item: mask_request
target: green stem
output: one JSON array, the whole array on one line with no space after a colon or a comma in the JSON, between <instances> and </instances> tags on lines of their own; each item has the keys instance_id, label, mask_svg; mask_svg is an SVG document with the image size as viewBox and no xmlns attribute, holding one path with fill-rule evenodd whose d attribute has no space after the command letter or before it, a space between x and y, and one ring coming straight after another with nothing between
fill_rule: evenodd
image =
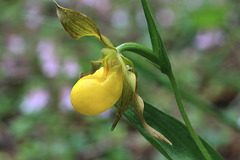
<instances>
[{"instance_id":1,"label":"green stem","mask_svg":"<svg viewBox=\"0 0 240 160\"><path fill-rule=\"evenodd\" d=\"M169 77L171 84L172 85L175 96L178 106L179 110L186 125L189 131L189 132L196 143L200 150L203 154L207 160L211 160L211 158L205 147L203 145L198 136L194 130L190 122L183 105L182 102L179 91L177 83L174 76L172 72L166 75Z\"/></svg>"},{"instance_id":2,"label":"green stem","mask_svg":"<svg viewBox=\"0 0 240 160\"><path fill-rule=\"evenodd\" d=\"M117 47L115 48L117 49L119 53L121 53L125 51L130 51L138 54L146 58L150 61L154 63L154 64L158 64L158 60L153 54L152 50L149 49L144 46L137 43L132 43L128 42L130 43L125 43L120 45Z\"/></svg>"},{"instance_id":3,"label":"green stem","mask_svg":"<svg viewBox=\"0 0 240 160\"><path fill-rule=\"evenodd\" d=\"M194 130L190 122L183 105L181 99L177 83L173 74L172 71L170 72L168 72L167 76L168 76L172 86L178 106L180 112L188 130L190 134L194 140L200 150L206 159L207 160L212 160L209 154L206 149L203 145L198 136ZM156 58L151 50L139 44L135 43L126 43L117 47L118 52L121 53L124 51L130 51L139 54L139 55L144 57L151 61L158 69L160 68L159 65L158 59Z\"/></svg>"}]
</instances>

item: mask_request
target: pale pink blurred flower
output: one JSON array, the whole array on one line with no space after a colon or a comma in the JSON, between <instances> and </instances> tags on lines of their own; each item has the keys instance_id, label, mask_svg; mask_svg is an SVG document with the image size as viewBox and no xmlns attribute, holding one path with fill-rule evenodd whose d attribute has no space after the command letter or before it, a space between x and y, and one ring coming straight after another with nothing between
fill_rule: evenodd
<instances>
[{"instance_id":1,"label":"pale pink blurred flower","mask_svg":"<svg viewBox=\"0 0 240 160\"><path fill-rule=\"evenodd\" d=\"M38 113L39 112L44 108L46 107L50 98L49 92L46 90L41 88L30 91L27 95L26 94L21 104L20 105L20 111L24 114Z\"/></svg>"},{"instance_id":2,"label":"pale pink blurred flower","mask_svg":"<svg viewBox=\"0 0 240 160\"><path fill-rule=\"evenodd\" d=\"M25 5L27 12L25 15L25 23L28 28L33 29L37 29L42 23L44 19L42 15L41 14L41 6L39 1L31 0L27 0L25 4Z\"/></svg>"},{"instance_id":3,"label":"pale pink blurred flower","mask_svg":"<svg viewBox=\"0 0 240 160\"><path fill-rule=\"evenodd\" d=\"M60 66L59 67L59 62L58 58L55 53L55 47L53 42L40 41L37 48L37 51L40 53L39 56L41 63L41 67L43 72L46 77L51 78L55 77L58 73Z\"/></svg>"},{"instance_id":4,"label":"pale pink blurred flower","mask_svg":"<svg viewBox=\"0 0 240 160\"><path fill-rule=\"evenodd\" d=\"M95 7L96 2L100 0L82 0L83 4L84 4L91 7Z\"/></svg>"},{"instance_id":5,"label":"pale pink blurred flower","mask_svg":"<svg viewBox=\"0 0 240 160\"><path fill-rule=\"evenodd\" d=\"M82 2L84 5L91 6L89 7L95 8L99 15L100 14L101 16L105 16L110 12L111 8L111 2L108 0L82 0Z\"/></svg>"},{"instance_id":6,"label":"pale pink blurred flower","mask_svg":"<svg viewBox=\"0 0 240 160\"><path fill-rule=\"evenodd\" d=\"M25 78L29 75L30 71L29 65L27 61L22 59L21 60L14 56L14 57L11 55L6 55L3 57L1 57L0 62L0 69L4 75L4 76L13 78L17 79L14 81L20 81Z\"/></svg>"},{"instance_id":7,"label":"pale pink blurred flower","mask_svg":"<svg viewBox=\"0 0 240 160\"><path fill-rule=\"evenodd\" d=\"M17 35L14 34L7 37L7 47L8 51L13 53L16 54L22 54L25 50L25 42L23 38Z\"/></svg>"},{"instance_id":8,"label":"pale pink blurred flower","mask_svg":"<svg viewBox=\"0 0 240 160\"><path fill-rule=\"evenodd\" d=\"M71 103L70 99L71 91L72 87L68 86L63 87L61 88L60 101L59 107L62 112L65 112L70 111L74 109Z\"/></svg>"},{"instance_id":9,"label":"pale pink blurred flower","mask_svg":"<svg viewBox=\"0 0 240 160\"><path fill-rule=\"evenodd\" d=\"M78 77L79 73L79 66L77 62L78 61L76 61L72 59L65 59L63 66L63 71L64 75L65 75L70 78Z\"/></svg>"},{"instance_id":10,"label":"pale pink blurred flower","mask_svg":"<svg viewBox=\"0 0 240 160\"><path fill-rule=\"evenodd\" d=\"M98 0L96 4L96 9L98 13L99 14L103 16L105 16L109 14L110 14L111 8L112 6L110 1L108 0L100 0L102 1Z\"/></svg>"},{"instance_id":11,"label":"pale pink blurred flower","mask_svg":"<svg viewBox=\"0 0 240 160\"><path fill-rule=\"evenodd\" d=\"M224 41L224 36L222 32L220 31L208 31L204 32L201 32L196 35L195 40L195 46L200 50L206 50L212 48L216 46L220 46L224 43L225 39Z\"/></svg>"}]
</instances>

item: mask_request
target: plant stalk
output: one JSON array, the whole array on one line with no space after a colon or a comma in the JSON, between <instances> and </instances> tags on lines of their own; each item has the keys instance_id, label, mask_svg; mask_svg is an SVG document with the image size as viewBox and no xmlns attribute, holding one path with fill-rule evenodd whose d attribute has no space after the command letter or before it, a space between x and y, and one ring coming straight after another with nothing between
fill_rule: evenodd
<instances>
[{"instance_id":1,"label":"plant stalk","mask_svg":"<svg viewBox=\"0 0 240 160\"><path fill-rule=\"evenodd\" d=\"M172 71L167 74L167 75L171 83L174 93L179 110L183 119L190 134L194 140L200 150L206 159L207 160L212 160L212 159L206 149L203 145L198 136L194 130L187 115L185 110L181 99L180 94L177 83L174 76ZM157 57L155 56L151 50L139 44L135 43L125 43L117 47L117 50L121 53L124 51L130 51L139 54L139 55L144 57L151 61L154 65L156 67L159 69L160 69Z\"/></svg>"},{"instance_id":2,"label":"plant stalk","mask_svg":"<svg viewBox=\"0 0 240 160\"><path fill-rule=\"evenodd\" d=\"M205 147L203 145L201 141L200 140L200 139L194 130L190 122L186 112L183 105L180 95L177 83L174 76L172 72L171 72L168 74L167 75L171 83L174 93L179 110L189 132L192 137L196 143L200 150L207 160L211 160L211 158Z\"/></svg>"},{"instance_id":3,"label":"plant stalk","mask_svg":"<svg viewBox=\"0 0 240 160\"><path fill-rule=\"evenodd\" d=\"M121 53L125 51L130 51L138 54L146 58L150 61L154 63L154 64L158 64L158 60L153 54L152 50L151 50L144 46L137 43L127 42L129 43L124 43L115 48L117 49L119 53Z\"/></svg>"}]
</instances>

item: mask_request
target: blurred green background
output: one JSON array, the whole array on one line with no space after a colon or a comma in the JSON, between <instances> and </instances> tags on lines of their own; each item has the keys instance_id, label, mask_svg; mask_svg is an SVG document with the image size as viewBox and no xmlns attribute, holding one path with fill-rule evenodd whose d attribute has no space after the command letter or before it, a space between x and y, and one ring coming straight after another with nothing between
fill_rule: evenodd
<instances>
[{"instance_id":1,"label":"blurred green background","mask_svg":"<svg viewBox=\"0 0 240 160\"><path fill-rule=\"evenodd\" d=\"M132 126L126 119L122 118L114 131L110 131L115 112L115 107L97 116L84 116L77 113L70 104L70 93L72 87L78 79L80 72L87 73L91 68L90 60L98 60L101 56L100 51L104 46L97 40L91 37L84 37L77 41L71 38L64 30L57 17L54 4L49 0L0 0L0 137L0 160L40 160L44 159L57 160L165 160ZM150 0L151 7L172 63L174 72L179 83L185 106L191 121L197 132L227 160L240 160L240 53L240 2L232 0L183 0L179 1L155 0ZM106 36L117 46L125 42L136 42L151 48L145 19L139 0L58 0L59 5L82 12L92 18L96 23L102 34ZM133 61L139 73L138 84L138 92L144 100L182 121L175 102L173 94L166 77L159 72L144 59L132 53L124 53L124 55Z\"/></svg>"}]
</instances>

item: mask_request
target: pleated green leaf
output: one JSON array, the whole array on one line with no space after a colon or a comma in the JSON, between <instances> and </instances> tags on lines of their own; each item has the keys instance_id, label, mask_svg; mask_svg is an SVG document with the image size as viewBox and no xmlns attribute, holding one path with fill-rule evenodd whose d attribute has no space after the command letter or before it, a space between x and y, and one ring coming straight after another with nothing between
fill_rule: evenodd
<instances>
[{"instance_id":1,"label":"pleated green leaf","mask_svg":"<svg viewBox=\"0 0 240 160\"><path fill-rule=\"evenodd\" d=\"M172 146L169 145L155 138L148 133L144 128L141 121L132 107L124 113L128 119L133 125L151 144L169 160L203 160L205 159L201 152L198 148L188 131L186 127L181 122L170 116L162 112L156 108L147 103L145 103L144 117L147 123L155 129L164 135L168 140L172 142ZM202 142L211 156L215 160L223 160L223 158L209 145L202 139L201 140Z\"/></svg>"}]
</instances>

